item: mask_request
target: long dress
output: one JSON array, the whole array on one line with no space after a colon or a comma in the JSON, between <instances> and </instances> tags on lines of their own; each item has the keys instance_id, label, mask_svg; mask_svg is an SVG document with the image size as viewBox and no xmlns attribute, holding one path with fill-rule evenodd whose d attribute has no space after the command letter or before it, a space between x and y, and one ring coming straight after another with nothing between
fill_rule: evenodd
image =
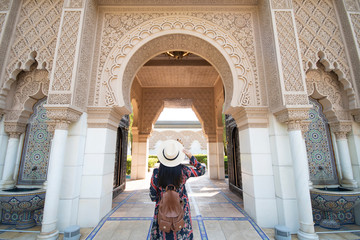
<instances>
[{"instance_id":1,"label":"long dress","mask_svg":"<svg viewBox=\"0 0 360 240\"><path fill-rule=\"evenodd\" d=\"M158 185L158 177L159 169L157 168L154 169L150 185L150 197L153 202L156 202L151 232L151 239L156 240L160 239L173 240L184 240L193 239L193 234L191 217L190 210L189 200L185 186L186 181L191 177L197 177L205 174L205 166L198 162L196 158L192 155L190 162L196 169L192 168L182 165L182 177L183 181L177 191L180 197L184 203L184 218L185 224L181 231L175 232L171 231L168 233L162 232L164 231L159 231L159 227L157 219L159 205L160 199L165 190Z\"/></svg>"}]
</instances>

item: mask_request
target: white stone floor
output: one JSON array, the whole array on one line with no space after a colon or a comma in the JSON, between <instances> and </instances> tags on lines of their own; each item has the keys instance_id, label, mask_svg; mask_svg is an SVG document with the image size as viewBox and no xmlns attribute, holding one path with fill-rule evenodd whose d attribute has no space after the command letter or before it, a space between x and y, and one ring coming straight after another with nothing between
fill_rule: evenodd
<instances>
[{"instance_id":1,"label":"white stone floor","mask_svg":"<svg viewBox=\"0 0 360 240\"><path fill-rule=\"evenodd\" d=\"M225 180L219 181L210 180L206 174L205 176L189 179L186 187L190 198L191 213L195 240L206 239L213 240L232 239L236 240L249 239L253 240L262 239L274 239L274 229L262 229L244 212L241 198L229 191L228 185ZM149 239L149 235L154 209L154 203L151 202L149 196L149 178L142 180L128 180L126 190L113 200L113 208L99 223L95 228L85 228L81 229L81 240L131 240L136 240ZM9 232L1 231L1 229L14 229L12 226L0 225L0 239L6 239L29 240L35 239L38 233L34 232ZM319 234L319 239L360 239L360 233L342 233L340 234ZM345 229L360 229L360 227L355 225L346 225ZM28 230L35 231L39 231L40 227L38 226ZM297 240L296 235L292 235L292 240ZM326 231L318 227L317 227L317 231ZM59 239L64 239L61 233Z\"/></svg>"}]
</instances>

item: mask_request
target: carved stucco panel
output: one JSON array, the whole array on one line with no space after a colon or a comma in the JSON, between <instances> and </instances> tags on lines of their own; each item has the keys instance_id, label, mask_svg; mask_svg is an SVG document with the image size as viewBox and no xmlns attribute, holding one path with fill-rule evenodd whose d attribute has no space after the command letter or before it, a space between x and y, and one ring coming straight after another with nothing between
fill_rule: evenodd
<instances>
[{"instance_id":1,"label":"carved stucco panel","mask_svg":"<svg viewBox=\"0 0 360 240\"><path fill-rule=\"evenodd\" d=\"M79 8L83 7L84 0L65 0L64 7L69 8Z\"/></svg>"},{"instance_id":2,"label":"carved stucco panel","mask_svg":"<svg viewBox=\"0 0 360 240\"><path fill-rule=\"evenodd\" d=\"M353 27L357 42L358 47L360 50L360 13L355 13L357 14L353 13L355 14L350 14L350 16Z\"/></svg>"},{"instance_id":3,"label":"carved stucco panel","mask_svg":"<svg viewBox=\"0 0 360 240\"><path fill-rule=\"evenodd\" d=\"M348 62L346 61L345 49L340 32L340 28L332 1L324 0L315 1L305 0L293 0L293 4L295 13L296 25L299 37L299 40L305 73L308 69L317 68L316 64L319 59L319 53L322 53L322 60L326 60L329 64L328 69L333 70L335 69L341 71L345 79L350 80L350 75Z\"/></svg>"},{"instance_id":4,"label":"carved stucco panel","mask_svg":"<svg viewBox=\"0 0 360 240\"><path fill-rule=\"evenodd\" d=\"M113 90L111 85L111 81L117 78L116 74L109 72L121 68L121 59L125 58L127 53L137 45L142 40L161 31L168 31L175 30L187 31L192 34L200 34L212 41L221 46L231 57L235 65L239 75L239 80L243 82L243 90L240 98L237 100L240 105L257 105L261 104L261 100L260 91L255 53L252 12L244 13L225 13L203 12L186 12L176 13L166 12L150 13L146 12L142 13L104 13L103 26L98 69L94 100L95 104L103 104L100 99L101 91L106 92L106 105L112 105L116 101L112 94ZM249 95L254 95L256 96L251 104ZM124 36L120 41L119 36Z\"/></svg>"},{"instance_id":5,"label":"carved stucco panel","mask_svg":"<svg viewBox=\"0 0 360 240\"><path fill-rule=\"evenodd\" d=\"M279 47L281 56L281 60L282 70L284 82L285 91L304 91L304 85L302 79L301 68L298 50L296 42L295 30L292 19L292 11L276 11L275 14L276 28L278 36Z\"/></svg>"},{"instance_id":6,"label":"carved stucco panel","mask_svg":"<svg viewBox=\"0 0 360 240\"><path fill-rule=\"evenodd\" d=\"M81 39L79 62L80 67L78 68L75 85L73 100L72 104L85 110L87 104L89 88L83 86L88 86L90 82L91 65L89 63L93 56L93 52L89 49L93 49L94 43L94 39L96 28L95 29L96 23L97 11L96 0L90 0L86 2L85 15L83 21L83 27Z\"/></svg>"},{"instance_id":7,"label":"carved stucco panel","mask_svg":"<svg viewBox=\"0 0 360 240\"><path fill-rule=\"evenodd\" d=\"M39 92L46 96L48 95L49 83L48 72L45 70L33 70L33 71L21 73L17 82L14 97L11 108L6 114L6 121L11 121L15 122L18 121L21 115L25 109L25 102L30 99ZM37 100L32 100L35 102Z\"/></svg>"},{"instance_id":8,"label":"carved stucco panel","mask_svg":"<svg viewBox=\"0 0 360 240\"><path fill-rule=\"evenodd\" d=\"M60 43L58 49L55 68L54 71L54 75L52 83L52 91L70 91L72 81L76 50L80 24L81 11L65 11L64 13L62 27L61 26Z\"/></svg>"},{"instance_id":9,"label":"carved stucco panel","mask_svg":"<svg viewBox=\"0 0 360 240\"><path fill-rule=\"evenodd\" d=\"M334 118L327 115L329 121L349 120L350 118L348 108L348 103L346 100L347 96L344 92L342 84L338 81L336 75L330 72L326 72L322 69L318 69L316 70L312 70L308 72L306 76L306 80L308 95L311 96L314 92L326 98L330 102L331 106L327 106L327 111L332 110L335 114Z\"/></svg>"},{"instance_id":10,"label":"carved stucco panel","mask_svg":"<svg viewBox=\"0 0 360 240\"><path fill-rule=\"evenodd\" d=\"M7 13L0 13L0 36L2 32L3 25L5 21Z\"/></svg>"},{"instance_id":11,"label":"carved stucco panel","mask_svg":"<svg viewBox=\"0 0 360 240\"><path fill-rule=\"evenodd\" d=\"M38 68L41 69L46 68L50 73L51 69L56 45L57 34L59 27L62 8L63 0L40 0L36 1L30 0L24 0L20 12L20 17L16 26L15 38L11 48L10 55L7 66L7 74L5 77L6 81L10 78L15 79L19 69L21 70L29 68L28 62L34 61L34 55L30 56L32 52L36 52L35 60L38 62Z\"/></svg>"},{"instance_id":12,"label":"carved stucco panel","mask_svg":"<svg viewBox=\"0 0 360 240\"><path fill-rule=\"evenodd\" d=\"M346 9L348 11L360 11L360 1L358 0L344 0Z\"/></svg>"},{"instance_id":13,"label":"carved stucco panel","mask_svg":"<svg viewBox=\"0 0 360 240\"><path fill-rule=\"evenodd\" d=\"M10 0L1 0L0 3L0 11L5 11L9 10L10 4Z\"/></svg>"},{"instance_id":14,"label":"carved stucco panel","mask_svg":"<svg viewBox=\"0 0 360 240\"><path fill-rule=\"evenodd\" d=\"M274 9L286 9L291 8L291 0L271 0L271 7Z\"/></svg>"}]
</instances>

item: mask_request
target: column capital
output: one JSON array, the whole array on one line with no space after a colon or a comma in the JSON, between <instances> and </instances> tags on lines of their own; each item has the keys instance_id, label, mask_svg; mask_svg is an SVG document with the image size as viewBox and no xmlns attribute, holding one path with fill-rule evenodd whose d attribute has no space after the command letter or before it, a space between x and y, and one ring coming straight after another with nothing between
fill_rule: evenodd
<instances>
[{"instance_id":1,"label":"column capital","mask_svg":"<svg viewBox=\"0 0 360 240\"><path fill-rule=\"evenodd\" d=\"M243 107L232 107L227 110L226 114L231 114L231 115L235 120L239 130L242 130L248 128L267 128L269 119L268 113L269 113L268 107L247 107L241 106Z\"/></svg>"},{"instance_id":2,"label":"column capital","mask_svg":"<svg viewBox=\"0 0 360 240\"><path fill-rule=\"evenodd\" d=\"M352 128L352 124L353 123L345 121L347 122L335 122L329 123L331 129L335 134L337 139L344 139L348 138L346 136L350 131L351 133Z\"/></svg>"},{"instance_id":3,"label":"column capital","mask_svg":"<svg viewBox=\"0 0 360 240\"><path fill-rule=\"evenodd\" d=\"M87 108L88 118L88 127L91 128L108 128L110 129L117 130L119 124L122 117L127 114L130 114L129 110L125 107L111 106L113 107L103 107L91 106Z\"/></svg>"},{"instance_id":4,"label":"column capital","mask_svg":"<svg viewBox=\"0 0 360 240\"><path fill-rule=\"evenodd\" d=\"M132 129L133 141L138 142L146 142L148 139L150 135L149 133L144 133L140 132L138 128L136 127L132 127Z\"/></svg>"},{"instance_id":5,"label":"column capital","mask_svg":"<svg viewBox=\"0 0 360 240\"><path fill-rule=\"evenodd\" d=\"M279 122L286 123L291 121L295 121L299 122L303 120L307 120L309 117L309 110L310 110L312 106L311 105L307 105L305 106L289 108L287 107L282 109L275 112L274 113Z\"/></svg>"},{"instance_id":6,"label":"column capital","mask_svg":"<svg viewBox=\"0 0 360 240\"><path fill-rule=\"evenodd\" d=\"M67 105L69 106L57 106L46 104L44 106L47 111L47 114L48 118L52 120L50 124L51 126L55 125L55 129L68 129L70 123L78 121L82 113L80 110L73 106Z\"/></svg>"},{"instance_id":7,"label":"column capital","mask_svg":"<svg viewBox=\"0 0 360 240\"><path fill-rule=\"evenodd\" d=\"M351 111L351 115L353 115L355 122L360 123L360 108L356 109L355 109ZM1 114L1 109L0 111L0 116Z\"/></svg>"},{"instance_id":8,"label":"column capital","mask_svg":"<svg viewBox=\"0 0 360 240\"><path fill-rule=\"evenodd\" d=\"M19 138L20 135L26 131L26 123L16 122L5 122L4 124L5 128L5 132L7 132L10 136L12 138Z\"/></svg>"}]
</instances>

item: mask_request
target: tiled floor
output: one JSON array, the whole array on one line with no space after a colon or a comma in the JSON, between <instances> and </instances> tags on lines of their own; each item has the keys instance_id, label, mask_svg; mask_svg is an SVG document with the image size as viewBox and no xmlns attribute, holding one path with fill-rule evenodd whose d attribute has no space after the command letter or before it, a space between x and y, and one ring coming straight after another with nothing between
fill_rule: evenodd
<instances>
[{"instance_id":1,"label":"tiled floor","mask_svg":"<svg viewBox=\"0 0 360 240\"><path fill-rule=\"evenodd\" d=\"M274 229L262 229L244 212L243 207L242 200L230 191L226 181L215 181L211 180L206 176L189 179L186 187L190 198L191 212L195 240L206 239L212 240L232 239L237 240L248 239L253 240L270 239L274 239ZM128 180L126 190L113 200L113 208L99 223L95 228L85 228L81 229L81 240L114 240L131 239L136 240L149 239L149 233L153 216L154 206L149 197L149 179L145 180L129 181ZM6 239L29 240L36 239L40 227L28 229L35 232L20 233L18 232L7 232L1 231L1 229L15 229L10 226L0 225L0 234L0 239ZM331 234L326 233L318 235L320 239L360 239L360 233L351 233ZM355 229L360 230L359 226L346 225L343 230ZM322 232L327 230L316 227L316 232ZM292 240L297 240L296 234L292 238ZM59 239L64 239L61 233Z\"/></svg>"}]
</instances>

